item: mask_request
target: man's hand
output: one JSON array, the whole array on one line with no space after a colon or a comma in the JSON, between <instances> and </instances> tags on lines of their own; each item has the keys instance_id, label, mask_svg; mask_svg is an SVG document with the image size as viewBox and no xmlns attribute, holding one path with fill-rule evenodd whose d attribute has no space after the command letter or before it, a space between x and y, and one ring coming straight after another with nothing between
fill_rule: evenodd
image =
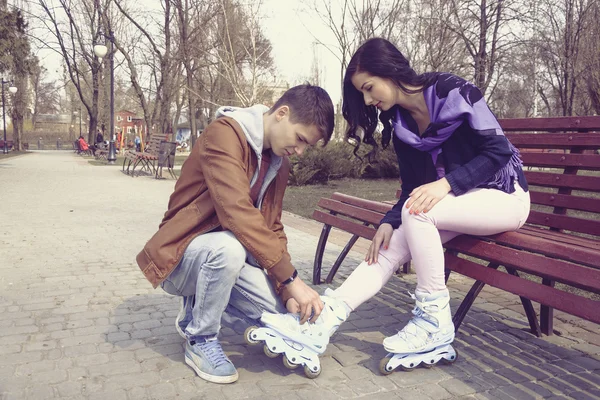
<instances>
[{"instance_id":1,"label":"man's hand","mask_svg":"<svg viewBox=\"0 0 600 400\"><path fill-rule=\"evenodd\" d=\"M303 282L300 278L296 278L293 282L289 284L286 288L291 296L291 298L295 300L299 306L300 317L301 317L300 323L303 324L312 316L309 322L315 322L320 314L324 306L320 298L319 294ZM286 303L290 304L290 300Z\"/></svg>"},{"instance_id":2,"label":"man's hand","mask_svg":"<svg viewBox=\"0 0 600 400\"><path fill-rule=\"evenodd\" d=\"M410 214L418 214L421 212L427 212L431 209L451 191L451 187L445 177L436 181L418 187L411 192L409 199L406 204L406 208L410 209Z\"/></svg>"},{"instance_id":3,"label":"man's hand","mask_svg":"<svg viewBox=\"0 0 600 400\"><path fill-rule=\"evenodd\" d=\"M291 313L300 313L300 306L297 301L293 298L291 298L287 300L286 305L286 309Z\"/></svg>"},{"instance_id":4,"label":"man's hand","mask_svg":"<svg viewBox=\"0 0 600 400\"><path fill-rule=\"evenodd\" d=\"M384 249L387 249L393 232L393 228L391 224L387 223L382 223L379 227L373 239L366 255L365 260L370 265L377 262L379 250L383 246Z\"/></svg>"}]
</instances>

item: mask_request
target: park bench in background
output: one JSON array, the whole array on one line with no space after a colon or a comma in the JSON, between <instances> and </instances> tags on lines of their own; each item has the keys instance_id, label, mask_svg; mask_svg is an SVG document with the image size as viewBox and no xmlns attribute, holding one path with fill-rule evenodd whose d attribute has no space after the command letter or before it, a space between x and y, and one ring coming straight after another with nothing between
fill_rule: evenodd
<instances>
[{"instance_id":1,"label":"park bench in background","mask_svg":"<svg viewBox=\"0 0 600 400\"><path fill-rule=\"evenodd\" d=\"M175 179L177 179L173 169L174 168L175 158L177 146L177 142L161 142L158 154L158 161L157 159L155 178L158 179L164 179L162 175L162 171L163 167L167 167L169 174Z\"/></svg>"},{"instance_id":2,"label":"park bench in background","mask_svg":"<svg viewBox=\"0 0 600 400\"><path fill-rule=\"evenodd\" d=\"M96 146L96 150L94 154L95 158L98 160L106 160L107 162L108 156L108 145L107 145L103 142L101 143L97 143Z\"/></svg>"},{"instance_id":3,"label":"park bench in background","mask_svg":"<svg viewBox=\"0 0 600 400\"><path fill-rule=\"evenodd\" d=\"M167 137L167 134L160 134L156 133L151 135L146 147L143 152L131 151L132 150L126 151L123 163L123 171L131 176L135 176L135 168L139 165L141 170L146 170L150 173L156 174L156 168L155 164L158 158L161 143L166 141Z\"/></svg>"},{"instance_id":4,"label":"park bench in background","mask_svg":"<svg viewBox=\"0 0 600 400\"><path fill-rule=\"evenodd\" d=\"M593 299L600 294L600 171L600 117L570 117L500 120L501 125L514 145L520 149L531 194L532 210L525 226L517 231L485 237L462 235L445 244L446 281L453 270L476 281L454 315L454 323L457 330L480 291L486 284L520 296L532 333L552 335L554 309L600 324L600 301ZM351 233L352 237L331 269L326 281L331 282L339 266L358 238L371 239L383 215L393 206L389 203L371 201L334 192L331 198L322 198L317 205L326 211L314 210L313 218L324 224L315 257L313 273L313 284L321 283L322 260L329 233L332 227ZM540 303L539 320L532 302Z\"/></svg>"}]
</instances>

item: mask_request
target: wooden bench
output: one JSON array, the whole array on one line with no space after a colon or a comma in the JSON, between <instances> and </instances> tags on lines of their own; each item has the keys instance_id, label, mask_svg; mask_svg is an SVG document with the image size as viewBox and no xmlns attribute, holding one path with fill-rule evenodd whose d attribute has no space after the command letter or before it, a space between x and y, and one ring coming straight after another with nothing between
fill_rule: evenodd
<instances>
[{"instance_id":1,"label":"wooden bench","mask_svg":"<svg viewBox=\"0 0 600 400\"><path fill-rule=\"evenodd\" d=\"M174 171L175 158L176 154L177 142L169 142L163 141L160 145L160 147L158 155L158 159L156 164L155 179L165 179L162 175L162 170L166 166L169 173L173 179L177 180L177 177Z\"/></svg>"},{"instance_id":2,"label":"wooden bench","mask_svg":"<svg viewBox=\"0 0 600 400\"><path fill-rule=\"evenodd\" d=\"M532 333L553 335L553 309L558 310L600 324L600 301L594 299L600 292L600 155L600 117L561 117L533 119L509 119L499 121L512 143L520 149L530 189L532 208L526 225L517 231L485 237L462 235L445 244L446 281L452 271L477 280L455 313L453 320L457 330L480 291L487 284L520 296ZM344 258L359 237L371 239L383 215L393 206L388 203L365 200L335 192L331 197L321 199L317 205L326 211L314 210L313 218L325 224L316 250L313 273L313 284L321 283L322 258L329 233L332 227L351 233L352 237L332 267L326 281L330 283ZM532 302L540 303L539 320ZM522 278L519 273L527 273L528 277Z\"/></svg>"},{"instance_id":3,"label":"wooden bench","mask_svg":"<svg viewBox=\"0 0 600 400\"><path fill-rule=\"evenodd\" d=\"M160 134L156 133L151 136L147 145L143 152L132 151L130 150L126 151L123 163L123 171L127 174L133 177L135 176L135 168L139 165L141 165L141 170L147 169L146 170L151 173L156 174L156 169L155 165L158 160L161 143L167 141L167 134Z\"/></svg>"},{"instance_id":4,"label":"wooden bench","mask_svg":"<svg viewBox=\"0 0 600 400\"><path fill-rule=\"evenodd\" d=\"M108 145L103 142L101 143L96 143L96 149L94 153L95 158L98 160L104 160L108 161L109 145Z\"/></svg>"},{"instance_id":5,"label":"wooden bench","mask_svg":"<svg viewBox=\"0 0 600 400\"><path fill-rule=\"evenodd\" d=\"M12 151L14 144L13 140L9 140L11 139L7 140L6 139L6 143L7 151ZM1 153L4 149L5 143L3 139L0 139L0 151Z\"/></svg>"}]
</instances>

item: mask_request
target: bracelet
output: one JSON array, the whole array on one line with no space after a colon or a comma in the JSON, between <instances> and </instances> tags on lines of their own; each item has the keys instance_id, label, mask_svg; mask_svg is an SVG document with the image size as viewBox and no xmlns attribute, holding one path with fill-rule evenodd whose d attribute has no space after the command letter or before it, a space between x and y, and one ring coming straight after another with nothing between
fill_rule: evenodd
<instances>
[{"instance_id":1,"label":"bracelet","mask_svg":"<svg viewBox=\"0 0 600 400\"><path fill-rule=\"evenodd\" d=\"M294 271L291 277L280 283L283 286L285 286L291 283L296 279L298 274L297 270L294 270Z\"/></svg>"}]
</instances>

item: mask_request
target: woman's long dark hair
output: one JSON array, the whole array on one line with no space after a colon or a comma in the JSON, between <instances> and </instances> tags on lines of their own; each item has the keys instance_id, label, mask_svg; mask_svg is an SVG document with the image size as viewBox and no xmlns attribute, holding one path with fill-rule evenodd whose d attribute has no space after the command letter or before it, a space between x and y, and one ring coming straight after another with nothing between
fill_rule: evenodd
<instances>
[{"instance_id":1,"label":"woman's long dark hair","mask_svg":"<svg viewBox=\"0 0 600 400\"><path fill-rule=\"evenodd\" d=\"M377 124L378 111L376 107L365 105L363 94L355 88L351 81L354 74L358 72L365 72L373 76L388 79L395 83L400 89L407 93L417 93L423 89L411 90L404 85L414 86L423 88L428 85L430 74L417 74L410 66L409 62L397 48L388 40L381 38L373 38L364 42L352 56L345 73L343 85L343 98L342 113L349 126L347 133L347 139L352 139L356 141L355 155L361 142L358 132L359 128L364 132L362 142L377 147L374 135ZM393 106L390 110L379 113L379 119L383 125L382 138L381 143L383 148L388 147L392 134L391 118L396 114L397 106Z\"/></svg>"}]
</instances>

